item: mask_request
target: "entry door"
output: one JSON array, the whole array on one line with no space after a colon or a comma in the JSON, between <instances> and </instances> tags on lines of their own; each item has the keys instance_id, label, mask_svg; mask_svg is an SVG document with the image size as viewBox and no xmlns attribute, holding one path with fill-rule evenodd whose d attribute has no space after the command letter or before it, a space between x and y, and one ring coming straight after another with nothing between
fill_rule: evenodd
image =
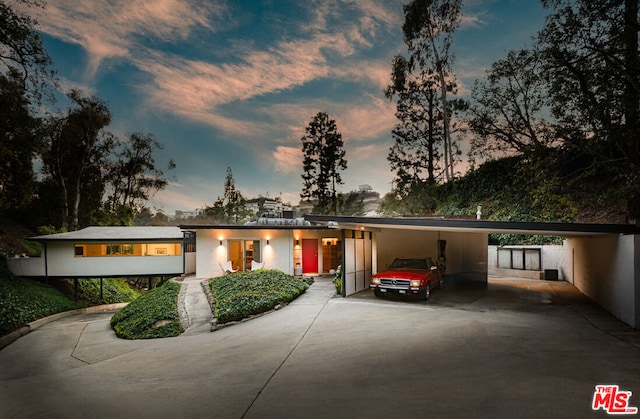
<instances>
[{"instance_id":1,"label":"entry door","mask_svg":"<svg viewBox=\"0 0 640 419\"><path fill-rule=\"evenodd\" d=\"M318 273L318 239L302 239L302 267L303 273Z\"/></svg>"}]
</instances>

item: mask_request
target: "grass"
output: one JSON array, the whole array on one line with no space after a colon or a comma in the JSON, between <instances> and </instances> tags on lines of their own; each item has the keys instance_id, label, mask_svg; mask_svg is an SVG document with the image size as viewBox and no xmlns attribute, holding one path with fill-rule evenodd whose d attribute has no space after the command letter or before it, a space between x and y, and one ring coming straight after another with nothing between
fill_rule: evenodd
<instances>
[{"instance_id":1,"label":"grass","mask_svg":"<svg viewBox=\"0 0 640 419\"><path fill-rule=\"evenodd\" d=\"M236 273L210 279L209 283L216 302L215 316L220 324L238 320L273 309L276 305L292 301L308 289L308 284L292 276L277 270L258 270L256 271Z\"/></svg>"},{"instance_id":2,"label":"grass","mask_svg":"<svg viewBox=\"0 0 640 419\"><path fill-rule=\"evenodd\" d=\"M181 284L173 281L168 281L161 286L145 293L114 315L111 320L111 325L117 336L126 339L143 339L172 337L177 336L183 332L179 317L177 305Z\"/></svg>"},{"instance_id":3,"label":"grass","mask_svg":"<svg viewBox=\"0 0 640 419\"><path fill-rule=\"evenodd\" d=\"M52 286L17 277L10 272L6 266L6 261L0 255L0 336L5 335L37 319L61 312L80 308L71 298Z\"/></svg>"}]
</instances>

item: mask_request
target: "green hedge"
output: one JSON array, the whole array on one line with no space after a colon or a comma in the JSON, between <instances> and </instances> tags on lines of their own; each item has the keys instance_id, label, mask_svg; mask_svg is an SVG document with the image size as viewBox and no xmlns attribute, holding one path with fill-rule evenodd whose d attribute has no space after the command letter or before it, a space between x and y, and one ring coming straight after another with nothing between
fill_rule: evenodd
<instances>
[{"instance_id":1,"label":"green hedge","mask_svg":"<svg viewBox=\"0 0 640 419\"><path fill-rule=\"evenodd\" d=\"M210 279L209 281L216 303L215 313L217 320L221 323L240 320L249 316L270 310L280 303L288 303L303 293L309 287L306 283L292 276L277 270L259 270L255 271L236 273Z\"/></svg>"},{"instance_id":2,"label":"green hedge","mask_svg":"<svg viewBox=\"0 0 640 419\"><path fill-rule=\"evenodd\" d=\"M37 319L61 312L78 308L77 304L70 298L55 288L41 283L17 277L7 269L5 259L0 255L0 336L5 335Z\"/></svg>"},{"instance_id":3,"label":"green hedge","mask_svg":"<svg viewBox=\"0 0 640 419\"><path fill-rule=\"evenodd\" d=\"M173 281L169 281L161 286L145 293L114 315L111 320L111 325L117 336L127 339L142 339L172 337L177 336L183 332L180 322L177 304L181 284ZM167 324L158 327L157 323L167 320Z\"/></svg>"}]
</instances>

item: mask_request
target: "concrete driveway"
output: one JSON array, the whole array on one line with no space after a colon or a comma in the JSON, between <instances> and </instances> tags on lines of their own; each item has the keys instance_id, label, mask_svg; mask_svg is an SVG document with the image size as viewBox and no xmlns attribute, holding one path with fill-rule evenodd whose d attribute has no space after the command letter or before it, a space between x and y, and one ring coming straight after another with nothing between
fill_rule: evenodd
<instances>
[{"instance_id":1,"label":"concrete driveway","mask_svg":"<svg viewBox=\"0 0 640 419\"><path fill-rule=\"evenodd\" d=\"M109 418L215 417L220 418L450 418L565 418L607 417L603 410L593 411L591 407L596 384L612 384L632 393L629 406L640 406L640 347L637 343L638 334L590 303L570 285L563 282L494 280L487 290L446 289L433 291L430 302L375 299L369 291L349 298L331 298L334 286L327 280L317 281L304 295L280 311L214 332L161 340L129 341L118 340L108 326L109 314L87 314L59 320L33 332L0 351L0 411L2 417Z\"/></svg>"}]
</instances>

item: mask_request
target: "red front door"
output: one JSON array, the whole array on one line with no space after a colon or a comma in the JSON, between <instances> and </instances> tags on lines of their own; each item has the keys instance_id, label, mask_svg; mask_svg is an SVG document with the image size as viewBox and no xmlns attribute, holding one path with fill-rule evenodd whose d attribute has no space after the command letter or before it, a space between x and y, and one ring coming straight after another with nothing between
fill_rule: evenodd
<instances>
[{"instance_id":1,"label":"red front door","mask_svg":"<svg viewBox=\"0 0 640 419\"><path fill-rule=\"evenodd\" d=\"M302 266L303 274L308 273L318 273L318 239L302 239Z\"/></svg>"}]
</instances>

